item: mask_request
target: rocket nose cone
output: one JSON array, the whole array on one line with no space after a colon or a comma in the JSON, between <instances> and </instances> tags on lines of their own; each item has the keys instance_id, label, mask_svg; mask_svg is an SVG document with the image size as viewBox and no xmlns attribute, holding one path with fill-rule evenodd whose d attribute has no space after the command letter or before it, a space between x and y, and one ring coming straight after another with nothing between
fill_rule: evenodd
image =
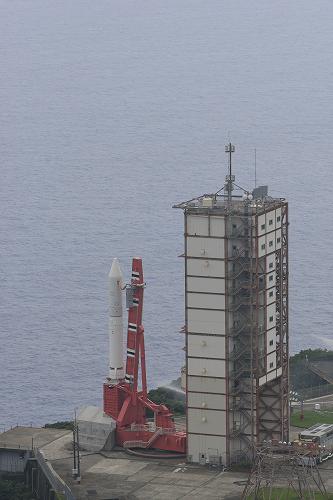
<instances>
[{"instance_id":1,"label":"rocket nose cone","mask_svg":"<svg viewBox=\"0 0 333 500\"><path fill-rule=\"evenodd\" d=\"M116 258L114 258L112 264L109 274L109 278L112 279L122 280L122 274L118 259Z\"/></svg>"}]
</instances>

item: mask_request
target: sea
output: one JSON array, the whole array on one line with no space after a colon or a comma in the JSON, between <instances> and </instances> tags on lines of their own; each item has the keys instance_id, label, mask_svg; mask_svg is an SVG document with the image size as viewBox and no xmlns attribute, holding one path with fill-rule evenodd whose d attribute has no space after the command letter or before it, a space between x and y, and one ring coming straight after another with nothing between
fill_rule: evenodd
<instances>
[{"instance_id":1,"label":"sea","mask_svg":"<svg viewBox=\"0 0 333 500\"><path fill-rule=\"evenodd\" d=\"M126 281L130 279L131 257L142 256L146 281L144 313L147 369L150 389L178 378L183 361L184 290L183 265L183 214L172 205L202 194L214 192L223 187L227 166L225 144L230 141L237 147L232 161L237 184L247 189L268 183L270 195L288 198L290 206L290 352L313 347L332 348L333 272L333 1L325 0L0 0L0 402L0 431L11 425L36 425L72 418L74 409L88 404L101 405L102 385L108 370L108 274L113 257L119 257Z\"/></svg>"}]
</instances>

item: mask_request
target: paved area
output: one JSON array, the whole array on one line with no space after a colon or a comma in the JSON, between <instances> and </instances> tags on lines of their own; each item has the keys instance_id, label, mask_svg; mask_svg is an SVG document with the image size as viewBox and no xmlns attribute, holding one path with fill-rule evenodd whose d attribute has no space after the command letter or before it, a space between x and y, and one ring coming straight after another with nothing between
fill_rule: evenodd
<instances>
[{"instance_id":1,"label":"paved area","mask_svg":"<svg viewBox=\"0 0 333 500\"><path fill-rule=\"evenodd\" d=\"M74 483L72 476L73 461L72 442L72 433L67 431L26 427L18 427L0 435L0 442L6 442L8 446L31 447L31 437L41 449L46 459L50 461L53 467L68 485L78 500L176 500L180 499L189 500L239 500L248 476L246 472L224 472L219 469L186 464L182 459L175 459L140 457L129 455L120 449L111 452L91 453L81 452L81 484ZM322 476L328 491L333 492L333 460L329 460L320 466Z\"/></svg>"},{"instance_id":2,"label":"paved area","mask_svg":"<svg viewBox=\"0 0 333 500\"><path fill-rule=\"evenodd\" d=\"M175 459L148 459L128 456L122 450L105 454L99 454L83 455L81 459L81 473L82 477L80 486L74 483L71 476L72 459L62 459L52 461L52 465L57 472L67 483L78 499L94 499L98 500L115 499L124 500L141 499L145 500L210 499L220 500L225 499L239 499L248 474L240 473L224 472L220 470L190 465Z\"/></svg>"},{"instance_id":3,"label":"paved area","mask_svg":"<svg viewBox=\"0 0 333 500\"><path fill-rule=\"evenodd\" d=\"M0 447L15 448L31 449L32 447L36 447L40 448L59 439L61 437L71 432L69 430L64 430L44 428L28 427L20 427L18 426L0 434Z\"/></svg>"}]
</instances>

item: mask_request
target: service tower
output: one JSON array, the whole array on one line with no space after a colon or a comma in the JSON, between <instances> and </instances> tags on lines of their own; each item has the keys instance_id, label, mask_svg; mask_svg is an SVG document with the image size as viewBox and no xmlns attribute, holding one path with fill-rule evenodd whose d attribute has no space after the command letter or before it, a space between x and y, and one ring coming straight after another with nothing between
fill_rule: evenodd
<instances>
[{"instance_id":1,"label":"service tower","mask_svg":"<svg viewBox=\"0 0 333 500\"><path fill-rule=\"evenodd\" d=\"M189 461L197 463L217 463L226 465L252 459L255 445L267 440L289 441L288 332L288 206L285 199L269 197L267 186L258 187L251 192L243 190L239 195L234 194L235 180L231 170L231 161L234 146L230 144L225 148L229 158L229 170L224 187L217 193L203 195L175 206L184 210L185 264L186 404L187 410L187 455Z\"/></svg>"}]
</instances>

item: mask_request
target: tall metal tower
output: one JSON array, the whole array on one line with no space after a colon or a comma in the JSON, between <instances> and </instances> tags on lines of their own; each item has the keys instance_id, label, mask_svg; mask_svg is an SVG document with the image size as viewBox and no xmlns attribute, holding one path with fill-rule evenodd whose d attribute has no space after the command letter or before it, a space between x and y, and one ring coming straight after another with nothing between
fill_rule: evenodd
<instances>
[{"instance_id":1,"label":"tall metal tower","mask_svg":"<svg viewBox=\"0 0 333 500\"><path fill-rule=\"evenodd\" d=\"M184 211L185 264L186 401L188 442L187 449L188 461L201 463L214 462L228 465L245 460L253 460L253 451L257 444L270 439L289 440L288 378L288 204L283 198L268 197L267 186L256 188L251 194L245 190L239 195L234 195L235 178L231 170L231 156L235 149L231 143L225 147L229 157L229 167L224 188L214 194L205 194L174 206Z\"/></svg>"},{"instance_id":2,"label":"tall metal tower","mask_svg":"<svg viewBox=\"0 0 333 500\"><path fill-rule=\"evenodd\" d=\"M299 499L309 500L315 500L318 492L326 497L326 489L321 477L317 464L317 456L319 456L319 450L311 443L308 445L293 445L285 443L269 442L256 449L256 457L252 470L245 488L242 495L242 500L250 499L267 500L275 499L276 500L290 499L295 498L295 493Z\"/></svg>"}]
</instances>

